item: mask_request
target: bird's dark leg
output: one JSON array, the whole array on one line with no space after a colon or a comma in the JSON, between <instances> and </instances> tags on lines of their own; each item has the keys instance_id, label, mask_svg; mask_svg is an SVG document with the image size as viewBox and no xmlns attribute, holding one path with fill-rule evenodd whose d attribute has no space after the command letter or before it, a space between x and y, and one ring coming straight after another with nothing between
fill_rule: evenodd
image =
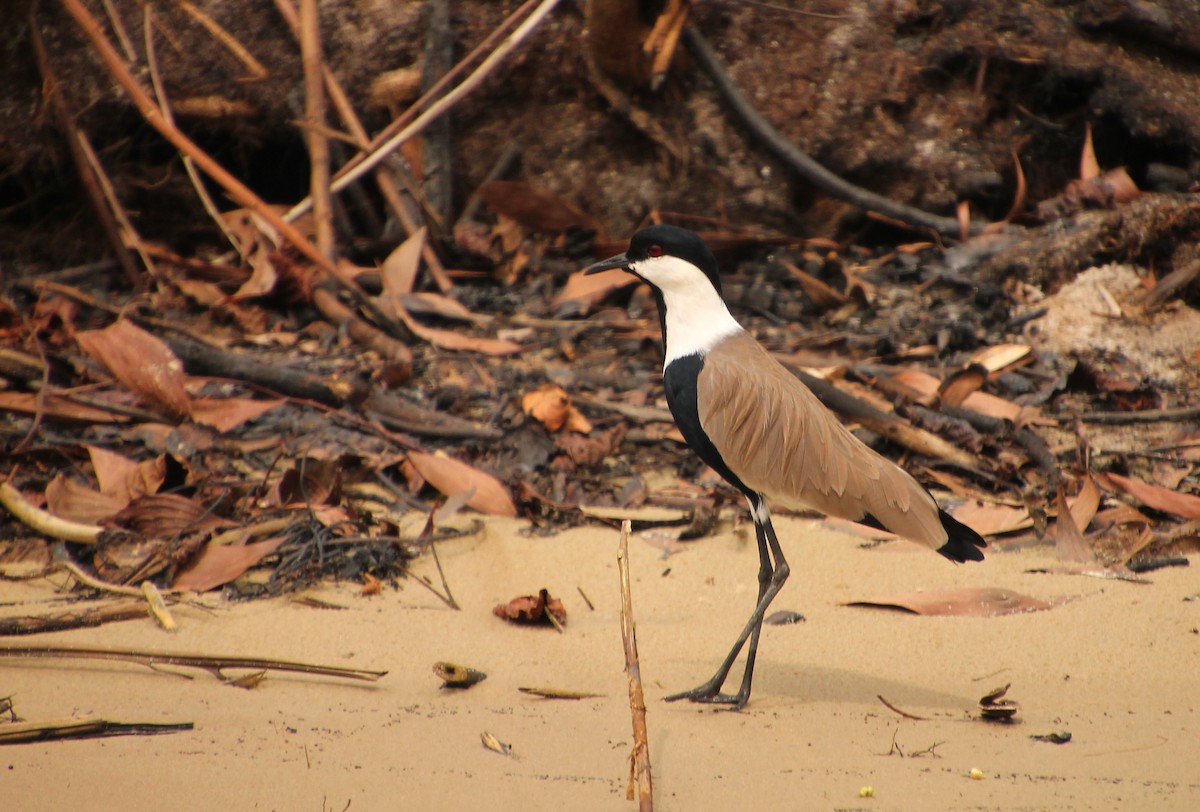
<instances>
[{"instance_id":1,"label":"bird's dark leg","mask_svg":"<svg viewBox=\"0 0 1200 812\"><path fill-rule=\"evenodd\" d=\"M749 500L756 531L760 560L758 600L754 611L732 648L712 678L697 688L666 697L667 702L686 698L692 701L734 705L738 710L744 707L750 695L757 648L765 612L787 579L790 569L784 557L767 510L760 497L756 495ZM736 695L722 694L720 690L746 641L750 643L742 683Z\"/></svg>"}]
</instances>

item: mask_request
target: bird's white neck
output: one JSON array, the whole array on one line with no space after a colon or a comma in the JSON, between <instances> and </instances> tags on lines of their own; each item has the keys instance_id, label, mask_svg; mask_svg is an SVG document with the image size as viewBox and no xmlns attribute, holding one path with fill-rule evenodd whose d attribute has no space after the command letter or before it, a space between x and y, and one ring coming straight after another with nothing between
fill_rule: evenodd
<instances>
[{"instance_id":1,"label":"bird's white neck","mask_svg":"<svg viewBox=\"0 0 1200 812\"><path fill-rule=\"evenodd\" d=\"M664 368L676 359L695 354L705 354L724 339L743 329L729 312L724 302L714 288L705 282L661 291L664 309L665 343Z\"/></svg>"}]
</instances>

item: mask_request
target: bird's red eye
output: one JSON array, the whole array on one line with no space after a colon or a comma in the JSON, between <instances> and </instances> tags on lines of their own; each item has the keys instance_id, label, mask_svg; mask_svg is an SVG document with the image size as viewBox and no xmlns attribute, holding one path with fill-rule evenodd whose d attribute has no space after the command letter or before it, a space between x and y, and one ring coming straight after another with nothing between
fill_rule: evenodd
<instances>
[{"instance_id":1,"label":"bird's red eye","mask_svg":"<svg viewBox=\"0 0 1200 812\"><path fill-rule=\"evenodd\" d=\"M647 255L652 258L661 257L664 252L662 246L657 244L653 244L647 248Z\"/></svg>"}]
</instances>

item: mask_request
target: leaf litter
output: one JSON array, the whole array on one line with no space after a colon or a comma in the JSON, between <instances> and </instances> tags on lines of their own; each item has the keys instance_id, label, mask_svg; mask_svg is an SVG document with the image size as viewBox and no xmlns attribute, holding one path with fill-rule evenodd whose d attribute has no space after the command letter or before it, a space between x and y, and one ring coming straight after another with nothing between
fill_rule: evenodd
<instances>
[{"instance_id":1,"label":"leaf litter","mask_svg":"<svg viewBox=\"0 0 1200 812\"><path fill-rule=\"evenodd\" d=\"M312 250L315 222L296 230L254 197L216 219L238 250L225 256L137 239L139 252L155 260L134 292L118 272L11 282L0 293L0 413L4 418L4 548L45 550L48 518L76 522L69 551L116 585L150 579L162 588L222 589L233 598L280 593L329 577L396 584L410 559L458 531L453 509L430 525L433 506L444 497L485 514L529 519L539 533L650 509L682 510L698 535L739 498L685 454L663 404L655 303L636 278L619 271L583 278L587 260L625 247L598 212L539 181L499 171L470 190L476 204L454 223L411 216L389 242L361 233L340 241L346 260L334 265ZM731 308L769 347L883 416L871 424L848 412L864 439L894 458L907 453L924 483L949 495L956 516L987 535L994 548L1052 545L1064 566L1118 573L1127 563L1185 559L1198 545L1185 523L1200 517L1196 385L1194 331L1185 326L1194 303L1185 251L1159 258L1140 246L1161 244L1155 211L1189 222L1171 200L1138 189L1128 172L1099 166L1088 129L1076 179L1036 202L1014 147L1018 191L1006 220L1028 229L969 238L947 250L935 242L859 244L840 235L812 236L740 217L648 210L646 218L698 227L720 256ZM988 263L1043 236L1082 228L1096 211L1125 217L1104 252L1073 244L1080 270L1117 257L1122 270L1063 279L1015 274L993 283ZM1045 608L1038 600L999 590L880 600L917 611L1001 612ZM691 492L661 484L663 470L687 479ZM1170 354L1144 351L1156 333L1169 338ZM225 535L231 527L270 527L260 534ZM418 170L406 193L421 196Z\"/></svg>"}]
</instances>

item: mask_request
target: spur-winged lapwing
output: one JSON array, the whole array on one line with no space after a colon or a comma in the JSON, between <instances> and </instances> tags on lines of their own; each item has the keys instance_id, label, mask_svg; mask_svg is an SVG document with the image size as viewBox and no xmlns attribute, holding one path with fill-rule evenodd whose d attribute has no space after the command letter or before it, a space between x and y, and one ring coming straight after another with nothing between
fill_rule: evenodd
<instances>
[{"instance_id":1,"label":"spur-winged lapwing","mask_svg":"<svg viewBox=\"0 0 1200 812\"><path fill-rule=\"evenodd\" d=\"M955 562L983 560L984 539L941 509L926 489L902 469L866 446L838 421L800 380L785 369L733 318L723 300L715 257L699 236L685 229L657 224L635 233L627 252L588 267L586 274L623 267L650 285L657 300L665 350L663 381L667 403L685 440L698 456L746 496L755 527L760 561L758 602L744 629L713 677L697 688L667 697L668 701L682 699L744 706L750 694L757 647L765 612L790 573L766 507L769 502L795 509L814 509L825 514L870 524L926 545ZM735 696L720 692L732 665L748 640L749 646L741 687Z\"/></svg>"}]
</instances>

